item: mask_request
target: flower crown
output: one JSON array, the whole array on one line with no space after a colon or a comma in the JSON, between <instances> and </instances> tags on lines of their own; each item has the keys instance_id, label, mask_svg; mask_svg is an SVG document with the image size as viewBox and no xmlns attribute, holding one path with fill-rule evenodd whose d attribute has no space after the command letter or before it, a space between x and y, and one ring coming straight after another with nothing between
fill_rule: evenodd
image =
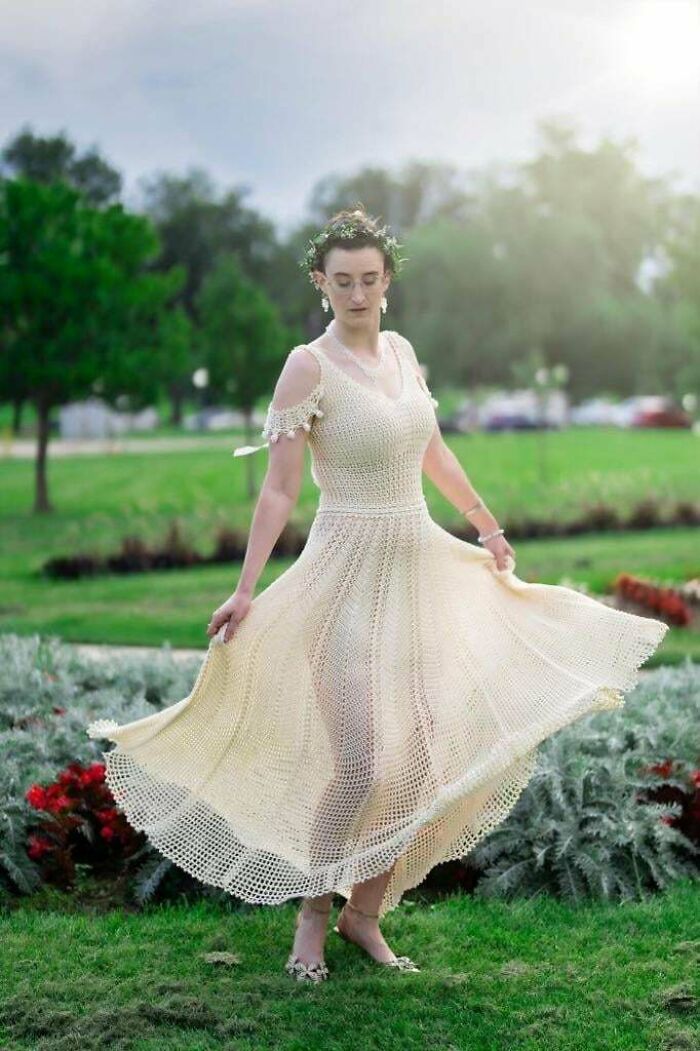
<instances>
[{"instance_id":1,"label":"flower crown","mask_svg":"<svg viewBox=\"0 0 700 1051\"><path fill-rule=\"evenodd\" d=\"M309 239L307 247L298 262L299 267L306 272L310 281L314 284L313 270L318 269L317 260L330 241L339 239L350 240L360 236L369 240L391 260L391 267L393 275L399 274L407 257L400 257L399 250L402 246L390 232L387 224L376 230L368 228L366 216L358 215L357 220L350 216L328 224L316 235Z\"/></svg>"}]
</instances>

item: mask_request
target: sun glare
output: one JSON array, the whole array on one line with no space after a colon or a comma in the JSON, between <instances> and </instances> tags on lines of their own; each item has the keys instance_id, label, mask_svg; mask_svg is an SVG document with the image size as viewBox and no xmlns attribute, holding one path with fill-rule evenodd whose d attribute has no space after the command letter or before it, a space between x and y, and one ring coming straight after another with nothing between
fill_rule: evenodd
<instances>
[{"instance_id":1,"label":"sun glare","mask_svg":"<svg viewBox=\"0 0 700 1051\"><path fill-rule=\"evenodd\" d=\"M654 0L636 4L632 12L622 21L618 55L621 70L638 87L643 86L651 93L665 96L697 91L700 103L700 4L694 0Z\"/></svg>"}]
</instances>

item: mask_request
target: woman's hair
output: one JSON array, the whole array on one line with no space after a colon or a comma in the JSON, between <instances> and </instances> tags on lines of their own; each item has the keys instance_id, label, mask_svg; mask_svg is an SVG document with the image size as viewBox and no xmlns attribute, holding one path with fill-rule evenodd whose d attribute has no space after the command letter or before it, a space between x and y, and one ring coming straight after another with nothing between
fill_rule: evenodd
<instances>
[{"instance_id":1,"label":"woman's hair","mask_svg":"<svg viewBox=\"0 0 700 1051\"><path fill-rule=\"evenodd\" d=\"M328 221L318 234L309 240L307 248L298 264L307 274L313 284L313 270L325 272L325 262L327 254L335 247L354 249L370 246L378 248L383 254L385 267L393 276L399 272L405 259L399 256L399 250L402 246L390 232L387 225L380 227L377 220L367 214L363 206L359 202L354 209L345 209L338 212Z\"/></svg>"}]
</instances>

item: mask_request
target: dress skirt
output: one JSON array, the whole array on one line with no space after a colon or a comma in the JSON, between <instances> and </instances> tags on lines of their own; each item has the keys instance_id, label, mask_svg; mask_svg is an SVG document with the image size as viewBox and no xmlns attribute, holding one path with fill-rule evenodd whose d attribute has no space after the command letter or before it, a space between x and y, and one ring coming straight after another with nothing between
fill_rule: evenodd
<instances>
[{"instance_id":1,"label":"dress skirt","mask_svg":"<svg viewBox=\"0 0 700 1051\"><path fill-rule=\"evenodd\" d=\"M117 744L105 756L107 784L133 827L143 830L156 848L192 875L252 903L272 903L334 891L348 898L353 884L393 868L379 912L386 913L439 862L465 857L512 809L535 770L538 743L590 712L618 708L638 680L638 668L659 644L669 627L661 621L620 611L567 587L525 582L510 568L499 573L489 551L450 535L430 517L424 498L409 506L381 511L318 510L300 558L256 597L228 643L212 638L190 695L163 710L124 725L99 719L87 731Z\"/></svg>"}]
</instances>

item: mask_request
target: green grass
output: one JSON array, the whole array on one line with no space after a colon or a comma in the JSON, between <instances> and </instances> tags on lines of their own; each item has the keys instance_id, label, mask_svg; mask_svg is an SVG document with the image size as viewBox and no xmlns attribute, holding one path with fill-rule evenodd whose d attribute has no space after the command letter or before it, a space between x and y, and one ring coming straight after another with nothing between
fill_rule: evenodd
<instances>
[{"instance_id":1,"label":"green grass","mask_svg":"<svg viewBox=\"0 0 700 1051\"><path fill-rule=\"evenodd\" d=\"M38 577L4 575L0 627L5 632L55 634L66 641L159 646L166 642L175 647L207 647L205 629L212 611L233 591L240 571L238 563L191 569L48 583ZM591 539L519 542L515 547L517 558L516 572L522 578L554 583L563 577L593 581L599 593L622 567L631 572L657 571L671 578L681 579L683 567L692 565L697 552L697 534L690 530L673 531L673 561L668 557L669 531L657 531L625 537L623 551L621 538L606 535ZM682 629L672 628L646 666L676 662L688 654L700 660L700 636ZM258 581L257 594L290 564L290 560L270 561Z\"/></svg>"},{"instance_id":2,"label":"green grass","mask_svg":"<svg viewBox=\"0 0 700 1051\"><path fill-rule=\"evenodd\" d=\"M447 440L472 481L499 518L550 515L564 521L573 517L584 504L604 500L624 512L643 497L657 497L662 504L681 499L700 499L700 439L687 430L622 431L616 428L587 429L571 428L560 433L523 433L448 435ZM183 513L225 514L229 521L246 523L249 505L245 490L246 461L254 463L260 479L264 473L266 454L263 450L249 458L234 459L226 449L205 449L180 453L120 454L58 458L49 462L49 489L59 515ZM30 461L11 460L0 463L4 501L3 518L26 515L32 507L34 466ZM308 474L299 505L302 518L309 516L318 493ZM426 489L438 517L455 511L426 478ZM242 434L230 434L230 449L244 441Z\"/></svg>"},{"instance_id":3,"label":"green grass","mask_svg":"<svg viewBox=\"0 0 700 1051\"><path fill-rule=\"evenodd\" d=\"M396 953L410 955L421 968L420 974L385 970L329 930L325 953L330 979L315 986L293 981L282 969L293 938L294 904L230 911L208 902L153 907L144 914L115 911L90 915L22 907L1 919L0 983L6 991L0 1005L0 1040L9 1051L127 1048L136 1051L231 1049L238 1051L342 1051L437 1048L443 1051L637 1051L697 1049L700 1036L697 983L700 941L690 919L700 908L699 883L682 879L665 893L641 903L589 903L575 908L547 897L508 903L453 896L429 906L401 906L382 920L383 933ZM232 966L208 963L201 954L226 950L239 958Z\"/></svg>"},{"instance_id":4,"label":"green grass","mask_svg":"<svg viewBox=\"0 0 700 1051\"><path fill-rule=\"evenodd\" d=\"M166 453L79 456L49 461L50 494L57 511L44 517L31 514L35 466L29 461L0 461L3 501L0 513L0 631L54 633L70 641L207 647L205 628L213 609L234 589L241 566L237 564L128 576L113 575L76 582L49 582L41 576L41 566L49 557L89 550L114 551L126 534L138 534L150 542L161 540L174 517L198 551L210 553L218 526L249 528L253 504L246 494L246 466L253 466L261 482L266 467L266 452L238 460L229 451L243 439L232 435L230 447ZM624 513L638 500L653 496L665 507L677 500L700 500L699 438L685 431L570 430L560 433L447 436L471 481L499 519L547 515L562 521L574 518L585 504L604 499ZM568 577L600 593L606 590L621 570L678 583L700 573L696 528L661 529L625 534L602 533L567 539L515 541L517 572L523 579L554 583ZM649 664L700 653L697 634L673 628ZM455 511L427 478L423 481L432 516L447 528L460 521ZM305 481L292 520L304 526L311 522L319 495L307 467ZM258 582L258 593L290 564L271 559Z\"/></svg>"}]
</instances>

